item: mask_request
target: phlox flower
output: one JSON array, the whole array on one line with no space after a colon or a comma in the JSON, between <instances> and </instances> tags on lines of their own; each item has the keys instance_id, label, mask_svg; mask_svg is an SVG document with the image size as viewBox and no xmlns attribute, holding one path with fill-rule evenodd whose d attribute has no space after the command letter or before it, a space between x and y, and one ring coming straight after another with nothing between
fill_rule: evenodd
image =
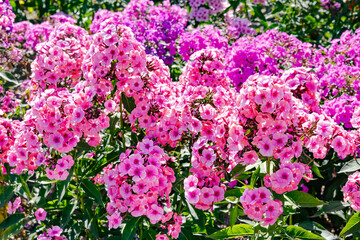
<instances>
[{"instance_id":1,"label":"phlox flower","mask_svg":"<svg viewBox=\"0 0 360 240\"><path fill-rule=\"evenodd\" d=\"M115 211L112 215L108 216L110 215L107 216L109 223L109 230L113 228L115 229L119 227L122 221L122 218L119 212L117 211Z\"/></svg>"},{"instance_id":2,"label":"phlox flower","mask_svg":"<svg viewBox=\"0 0 360 240\"><path fill-rule=\"evenodd\" d=\"M260 154L263 156L269 157L273 155L273 151L275 147L272 140L271 140L267 137L260 141L257 146L259 149Z\"/></svg>"},{"instance_id":3,"label":"phlox flower","mask_svg":"<svg viewBox=\"0 0 360 240\"><path fill-rule=\"evenodd\" d=\"M199 109L201 118L205 120L209 120L213 119L214 115L215 117L216 111L210 104L205 104L207 105L201 105Z\"/></svg>"},{"instance_id":4,"label":"phlox flower","mask_svg":"<svg viewBox=\"0 0 360 240\"><path fill-rule=\"evenodd\" d=\"M201 189L201 192L200 199L199 199L202 203L207 204L209 205L213 203L214 199L214 192L212 188L209 188L205 187Z\"/></svg>"},{"instance_id":5,"label":"phlox flower","mask_svg":"<svg viewBox=\"0 0 360 240\"><path fill-rule=\"evenodd\" d=\"M198 203L200 199L200 195L201 193L200 189L196 188L190 188L189 190L185 191L185 196L188 202L192 204L194 204Z\"/></svg>"},{"instance_id":6,"label":"phlox flower","mask_svg":"<svg viewBox=\"0 0 360 240\"><path fill-rule=\"evenodd\" d=\"M9 201L8 206L7 212L8 214L12 214L16 212L16 210L20 207L21 203L21 199L22 198L18 197L14 200L14 202Z\"/></svg>"},{"instance_id":7,"label":"phlox flower","mask_svg":"<svg viewBox=\"0 0 360 240\"><path fill-rule=\"evenodd\" d=\"M161 220L163 213L163 208L160 207L155 204L152 204L150 209L146 212L146 215L149 219L152 224L154 224Z\"/></svg>"},{"instance_id":8,"label":"phlox flower","mask_svg":"<svg viewBox=\"0 0 360 240\"><path fill-rule=\"evenodd\" d=\"M39 221L44 221L46 218L47 212L42 208L40 208L36 210L35 213L36 219Z\"/></svg>"},{"instance_id":9,"label":"phlox flower","mask_svg":"<svg viewBox=\"0 0 360 240\"><path fill-rule=\"evenodd\" d=\"M240 159L242 164L245 165L249 165L254 164L259 160L258 153L257 155L256 151L252 150L253 151L249 151L244 153L242 158Z\"/></svg>"}]
</instances>

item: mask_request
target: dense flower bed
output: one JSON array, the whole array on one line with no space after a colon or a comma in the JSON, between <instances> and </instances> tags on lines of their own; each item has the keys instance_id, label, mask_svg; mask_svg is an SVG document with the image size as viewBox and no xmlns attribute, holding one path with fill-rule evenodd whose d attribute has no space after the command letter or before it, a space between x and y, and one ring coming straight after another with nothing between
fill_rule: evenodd
<instances>
[{"instance_id":1,"label":"dense flower bed","mask_svg":"<svg viewBox=\"0 0 360 240\"><path fill-rule=\"evenodd\" d=\"M43 23L17 22L9 2L0 0L0 64L0 164L1 170L0 205L7 213L0 218L0 235L7 239L12 235L25 239L195 239L209 237L215 239L247 236L256 239L275 237L281 239L331 239L357 237L360 233L356 227L360 222L360 195L358 154L360 149L360 96L359 92L360 30L344 32L327 47L304 42L293 35L278 30L256 31L246 16L239 14L249 6L221 1L192 0L187 2L189 9L166 1L158 4L147 0L132 0L120 11L98 10L88 30L77 25L73 17L63 14L52 15ZM321 4L325 9L338 8L340 3L322 0ZM261 5L268 5L267 1L252 1L251 6L258 12Z\"/></svg>"}]
</instances>

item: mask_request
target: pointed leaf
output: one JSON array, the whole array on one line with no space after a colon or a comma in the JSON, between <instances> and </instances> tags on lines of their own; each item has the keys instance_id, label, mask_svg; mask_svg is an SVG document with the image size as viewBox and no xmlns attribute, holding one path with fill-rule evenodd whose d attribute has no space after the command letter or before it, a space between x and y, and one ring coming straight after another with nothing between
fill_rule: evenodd
<instances>
[{"instance_id":1,"label":"pointed leaf","mask_svg":"<svg viewBox=\"0 0 360 240\"><path fill-rule=\"evenodd\" d=\"M285 229L287 235L293 238L301 239L314 240L324 240L326 239L322 237L308 231L300 227L296 226L290 226L286 227L286 231Z\"/></svg>"},{"instance_id":2,"label":"pointed leaf","mask_svg":"<svg viewBox=\"0 0 360 240\"><path fill-rule=\"evenodd\" d=\"M354 159L345 163L343 167L340 169L339 173L351 173L356 171L360 169L360 159L358 158L356 159Z\"/></svg>"},{"instance_id":3,"label":"pointed leaf","mask_svg":"<svg viewBox=\"0 0 360 240\"><path fill-rule=\"evenodd\" d=\"M301 207L314 207L322 205L324 205L328 204L318 199L307 193L300 191L293 191L285 194L289 199L297 205Z\"/></svg>"},{"instance_id":4,"label":"pointed leaf","mask_svg":"<svg viewBox=\"0 0 360 240\"><path fill-rule=\"evenodd\" d=\"M68 224L71 218L71 216L77 207L77 202L71 204L69 204L66 206L62 212L62 215L60 227L63 228Z\"/></svg>"},{"instance_id":5,"label":"pointed leaf","mask_svg":"<svg viewBox=\"0 0 360 240\"><path fill-rule=\"evenodd\" d=\"M340 233L340 237L347 236L347 235L355 233L360 231L360 212L357 212L356 214L351 217L345 226Z\"/></svg>"},{"instance_id":6,"label":"pointed leaf","mask_svg":"<svg viewBox=\"0 0 360 240\"><path fill-rule=\"evenodd\" d=\"M102 197L100 191L99 191L94 183L87 179L85 179L82 181L82 185L84 190L87 194L91 196L95 199L96 203L102 206L104 206L104 204L102 200Z\"/></svg>"},{"instance_id":7,"label":"pointed leaf","mask_svg":"<svg viewBox=\"0 0 360 240\"><path fill-rule=\"evenodd\" d=\"M217 239L233 238L245 236L250 236L254 234L253 226L248 224L239 224L237 225L232 226L234 227L230 227L223 229L208 236L207 235L208 238Z\"/></svg>"},{"instance_id":8,"label":"pointed leaf","mask_svg":"<svg viewBox=\"0 0 360 240\"><path fill-rule=\"evenodd\" d=\"M26 217L25 216L24 214L13 214L9 216L0 224L0 229L5 229L9 227L14 224L18 223L19 222Z\"/></svg>"},{"instance_id":9,"label":"pointed leaf","mask_svg":"<svg viewBox=\"0 0 360 240\"><path fill-rule=\"evenodd\" d=\"M126 225L123 231L123 239L126 240L131 240L135 239L135 235L137 230L140 223L141 217L137 217L139 218L133 218L129 220L126 224Z\"/></svg>"},{"instance_id":10,"label":"pointed leaf","mask_svg":"<svg viewBox=\"0 0 360 240\"><path fill-rule=\"evenodd\" d=\"M230 218L229 222L231 227L234 226L235 222L236 223L238 215L238 207L239 206L235 205L236 206L231 209L230 210Z\"/></svg>"},{"instance_id":11,"label":"pointed leaf","mask_svg":"<svg viewBox=\"0 0 360 240\"><path fill-rule=\"evenodd\" d=\"M14 189L16 189L12 186L7 186L6 188L0 196L0 208L4 207L11 199L12 198L14 194Z\"/></svg>"},{"instance_id":12,"label":"pointed leaf","mask_svg":"<svg viewBox=\"0 0 360 240\"><path fill-rule=\"evenodd\" d=\"M121 93L121 97L122 103L125 109L130 113L132 112L132 110L136 107L134 98L132 97L128 97L123 93Z\"/></svg>"}]
</instances>

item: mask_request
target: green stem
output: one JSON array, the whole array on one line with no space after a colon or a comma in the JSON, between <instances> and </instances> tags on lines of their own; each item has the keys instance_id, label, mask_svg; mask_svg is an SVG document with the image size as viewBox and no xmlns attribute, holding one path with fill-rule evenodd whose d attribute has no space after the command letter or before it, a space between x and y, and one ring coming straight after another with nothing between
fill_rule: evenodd
<instances>
[{"instance_id":1,"label":"green stem","mask_svg":"<svg viewBox=\"0 0 360 240\"><path fill-rule=\"evenodd\" d=\"M79 200L80 198L80 207L82 212L86 211L85 210L85 207L84 202L83 195L80 189L81 180L79 179L78 170L78 159L74 157L74 171L75 175L76 189L76 194L78 198Z\"/></svg>"},{"instance_id":2,"label":"green stem","mask_svg":"<svg viewBox=\"0 0 360 240\"><path fill-rule=\"evenodd\" d=\"M266 161L266 168L267 174L270 174L270 157L268 157Z\"/></svg>"},{"instance_id":3,"label":"green stem","mask_svg":"<svg viewBox=\"0 0 360 240\"><path fill-rule=\"evenodd\" d=\"M125 140L123 127L124 127L123 115L122 100L120 97L120 124L121 136L124 149L126 148L125 144Z\"/></svg>"}]
</instances>

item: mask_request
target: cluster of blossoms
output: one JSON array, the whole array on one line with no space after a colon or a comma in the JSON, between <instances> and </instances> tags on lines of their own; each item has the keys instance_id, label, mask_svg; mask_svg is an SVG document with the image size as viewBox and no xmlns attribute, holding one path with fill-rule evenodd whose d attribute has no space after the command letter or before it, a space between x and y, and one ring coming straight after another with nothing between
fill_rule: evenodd
<instances>
[{"instance_id":1,"label":"cluster of blossoms","mask_svg":"<svg viewBox=\"0 0 360 240\"><path fill-rule=\"evenodd\" d=\"M2 97L3 88L4 87L0 86L0 116L4 115L6 113L14 113L19 104L19 100L18 100L13 92L7 91L5 93Z\"/></svg>"},{"instance_id":2,"label":"cluster of blossoms","mask_svg":"<svg viewBox=\"0 0 360 240\"><path fill-rule=\"evenodd\" d=\"M320 5L324 7L324 8L329 10L330 9L334 8L335 9L339 9L341 7L341 3L334 0L320 0Z\"/></svg>"},{"instance_id":3,"label":"cluster of blossoms","mask_svg":"<svg viewBox=\"0 0 360 240\"><path fill-rule=\"evenodd\" d=\"M302 163L294 163L288 162L290 163L285 163L280 165L280 169L270 175L266 175L264 178L264 182L266 187L270 188L274 191L279 194L286 192L293 191L298 189L299 182L304 179L308 182L312 178L312 174L309 166Z\"/></svg>"},{"instance_id":4,"label":"cluster of blossoms","mask_svg":"<svg viewBox=\"0 0 360 240\"><path fill-rule=\"evenodd\" d=\"M248 79L248 77L257 73L264 75L281 75L284 70L295 67L309 66L308 60L313 55L312 51L311 44L302 42L294 36L272 29L261 35L254 37L240 37L233 45L231 51L228 52L226 56L226 63L228 74L233 82L234 86L239 86Z\"/></svg>"},{"instance_id":5,"label":"cluster of blossoms","mask_svg":"<svg viewBox=\"0 0 360 240\"><path fill-rule=\"evenodd\" d=\"M68 177L69 173L67 170L68 170L72 167L74 163L73 159L70 155L66 155L56 161L56 165L53 165L46 169L47 177L52 180L54 179L57 180L64 180Z\"/></svg>"},{"instance_id":6,"label":"cluster of blossoms","mask_svg":"<svg viewBox=\"0 0 360 240\"><path fill-rule=\"evenodd\" d=\"M315 108L300 99L299 89L306 92L306 89L313 89L314 85L306 85L305 90L302 90L302 85L295 75L285 72L282 78L266 76L252 76L245 82L240 92L240 101L239 105L243 107L243 113L248 125L250 120L258 128L253 137L252 145L254 145L258 148L261 155L265 157L273 157L283 162L289 162L294 156L297 158L301 155L303 146L307 148L313 153L315 158L323 159L331 146L342 158L354 153L356 147L353 141L354 136L346 131L335 123L330 117L323 113L312 112ZM291 68L288 72L295 72Z\"/></svg>"},{"instance_id":7,"label":"cluster of blossoms","mask_svg":"<svg viewBox=\"0 0 360 240\"><path fill-rule=\"evenodd\" d=\"M15 15L12 11L12 8L8 0L0 0L0 46L2 47L6 47L7 45L7 34L12 30L14 21L15 19Z\"/></svg>"},{"instance_id":8,"label":"cluster of blossoms","mask_svg":"<svg viewBox=\"0 0 360 240\"><path fill-rule=\"evenodd\" d=\"M120 155L120 163L112 168L107 170L103 176L103 180L107 188L107 194L110 200L107 206L108 217L109 221L109 228L118 228L122 221L122 215L128 212L134 217L146 215L152 224L162 221L166 222L171 218L165 212L164 207L170 208L170 200L169 195L171 191L175 178L173 170L167 164L175 159L165 154L163 149L156 145L152 140L145 139L139 143L133 153L130 149Z\"/></svg>"},{"instance_id":9,"label":"cluster of blossoms","mask_svg":"<svg viewBox=\"0 0 360 240\"><path fill-rule=\"evenodd\" d=\"M157 56L169 65L173 63L174 57L176 53L176 41L183 32L187 22L187 13L185 9L183 9L176 5L171 5L169 1L165 1L161 4L155 6L153 2L148 0L132 0L125 8L122 12L112 12L104 10L101 10L95 14L94 20L90 26L90 30L95 33L108 25L105 20L109 20L113 23L127 25L133 32L137 40L145 46L146 53Z\"/></svg>"},{"instance_id":10,"label":"cluster of blossoms","mask_svg":"<svg viewBox=\"0 0 360 240\"><path fill-rule=\"evenodd\" d=\"M184 32L180 37L178 47L179 54L181 55L183 61L188 61L191 55L195 52L199 51L208 47L219 49L225 53L227 52L228 46L228 41L226 37L224 37L222 31L218 28L211 25L206 25L203 29L197 28L189 32Z\"/></svg>"},{"instance_id":11,"label":"cluster of blossoms","mask_svg":"<svg viewBox=\"0 0 360 240\"><path fill-rule=\"evenodd\" d=\"M9 201L8 206L7 212L8 214L12 214L16 213L17 209L19 209L21 205L21 198L19 197L17 197L13 202Z\"/></svg>"},{"instance_id":12,"label":"cluster of blossoms","mask_svg":"<svg viewBox=\"0 0 360 240\"><path fill-rule=\"evenodd\" d=\"M264 226L268 225L272 225L276 222L277 218L281 215L283 211L282 202L278 200L271 200L271 193L266 187L261 187L257 189L251 189L247 188L244 192L240 198L240 202L244 208L244 212L249 218L254 220L263 222Z\"/></svg>"},{"instance_id":13,"label":"cluster of blossoms","mask_svg":"<svg viewBox=\"0 0 360 240\"><path fill-rule=\"evenodd\" d=\"M343 186L342 190L344 194L344 200L345 202L350 201L351 205L352 208L357 211L360 211L360 172L356 172L354 173L348 177L348 180L344 187Z\"/></svg>"},{"instance_id":14,"label":"cluster of blossoms","mask_svg":"<svg viewBox=\"0 0 360 240\"><path fill-rule=\"evenodd\" d=\"M3 173L4 172L6 172L5 167L4 169L3 163L6 162L7 156L8 156L8 152L13 144L14 146L15 136L18 131L19 131L20 125L20 121L14 120L10 120L6 118L0 117L0 159L2 160L1 165Z\"/></svg>"},{"instance_id":15,"label":"cluster of blossoms","mask_svg":"<svg viewBox=\"0 0 360 240\"><path fill-rule=\"evenodd\" d=\"M81 67L84 56L90 44L90 39L88 34L84 29L68 23L66 23L57 26L54 32L50 36L49 40L42 43L37 46L38 55L34 62L31 64L33 85L31 90L37 91L41 89L61 87L73 88L78 82L82 74Z\"/></svg>"},{"instance_id":16,"label":"cluster of blossoms","mask_svg":"<svg viewBox=\"0 0 360 240\"><path fill-rule=\"evenodd\" d=\"M250 27L251 23L248 19L234 16L234 10L227 12L225 16L225 24L224 28L226 28L226 34L229 39L233 40L237 40L240 36L245 35L256 35L257 31L254 29Z\"/></svg>"},{"instance_id":17,"label":"cluster of blossoms","mask_svg":"<svg viewBox=\"0 0 360 240\"><path fill-rule=\"evenodd\" d=\"M341 35L340 39L334 39L331 43L333 44L327 49L319 49L316 55L317 61L313 64L316 69L316 72L319 79L319 83L322 90L321 94L323 98L331 97L335 97L339 95L339 93L346 93L349 95L358 95L360 90L360 69L359 65L360 61L359 47L360 39L360 29L357 29L353 35L350 31L346 31Z\"/></svg>"},{"instance_id":18,"label":"cluster of blossoms","mask_svg":"<svg viewBox=\"0 0 360 240\"><path fill-rule=\"evenodd\" d=\"M59 226L53 226L52 228L48 228L47 231L42 234L38 236L37 237L38 240L67 240L67 238L65 236L61 235L63 231Z\"/></svg>"},{"instance_id":19,"label":"cluster of blossoms","mask_svg":"<svg viewBox=\"0 0 360 240\"><path fill-rule=\"evenodd\" d=\"M343 124L345 129L349 129L353 128L351 121L356 107L360 106L360 99L356 96L350 96L346 94L344 94L339 97L330 100L326 100L322 107L324 111L328 116L332 117L337 124Z\"/></svg>"},{"instance_id":20,"label":"cluster of blossoms","mask_svg":"<svg viewBox=\"0 0 360 240\"><path fill-rule=\"evenodd\" d=\"M191 8L192 8L190 14L189 13L190 18L195 18L196 21L200 22L205 21L205 22L209 20L210 15L215 15L221 12L227 8L229 4L227 1L217 0L189 0L188 3Z\"/></svg>"}]
</instances>

